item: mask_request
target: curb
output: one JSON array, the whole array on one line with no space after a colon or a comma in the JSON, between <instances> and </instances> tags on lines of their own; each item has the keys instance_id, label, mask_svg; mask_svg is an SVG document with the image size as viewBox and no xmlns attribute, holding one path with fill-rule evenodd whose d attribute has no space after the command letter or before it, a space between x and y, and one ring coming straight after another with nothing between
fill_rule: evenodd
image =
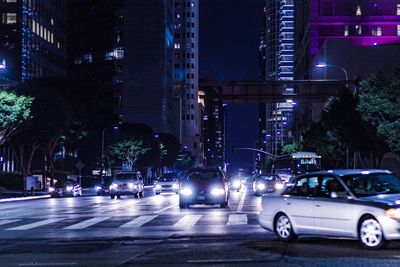
<instances>
[{"instance_id":1,"label":"curb","mask_svg":"<svg viewBox=\"0 0 400 267\"><path fill-rule=\"evenodd\" d=\"M23 197L7 198L0 199L0 203L4 202L21 201L31 200L40 199L50 198L52 196L48 194L49 195L35 196Z\"/></svg>"}]
</instances>

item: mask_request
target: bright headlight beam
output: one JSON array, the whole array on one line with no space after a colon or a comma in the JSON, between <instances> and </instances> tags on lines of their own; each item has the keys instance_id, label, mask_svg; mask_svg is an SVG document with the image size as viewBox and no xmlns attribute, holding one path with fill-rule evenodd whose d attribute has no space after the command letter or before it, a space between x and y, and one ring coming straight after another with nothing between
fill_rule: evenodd
<instances>
[{"instance_id":1,"label":"bright headlight beam","mask_svg":"<svg viewBox=\"0 0 400 267\"><path fill-rule=\"evenodd\" d=\"M223 195L225 192L223 188L214 188L211 192L212 195L217 196Z\"/></svg>"},{"instance_id":2,"label":"bright headlight beam","mask_svg":"<svg viewBox=\"0 0 400 267\"><path fill-rule=\"evenodd\" d=\"M193 193L191 189L186 187L187 188L184 188L179 192L183 195L188 196L192 194Z\"/></svg>"}]
</instances>

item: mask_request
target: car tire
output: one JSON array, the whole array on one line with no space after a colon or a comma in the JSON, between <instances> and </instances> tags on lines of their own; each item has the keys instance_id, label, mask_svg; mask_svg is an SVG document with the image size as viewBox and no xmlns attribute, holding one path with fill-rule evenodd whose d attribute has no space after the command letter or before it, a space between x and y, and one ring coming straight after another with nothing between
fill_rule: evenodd
<instances>
[{"instance_id":1,"label":"car tire","mask_svg":"<svg viewBox=\"0 0 400 267\"><path fill-rule=\"evenodd\" d=\"M156 195L160 195L161 192L156 192Z\"/></svg>"},{"instance_id":2,"label":"car tire","mask_svg":"<svg viewBox=\"0 0 400 267\"><path fill-rule=\"evenodd\" d=\"M220 206L222 208L227 208L228 204L228 201L225 201L221 203Z\"/></svg>"},{"instance_id":3,"label":"car tire","mask_svg":"<svg viewBox=\"0 0 400 267\"><path fill-rule=\"evenodd\" d=\"M180 201L179 203L179 207L182 209L185 209L188 205Z\"/></svg>"},{"instance_id":4,"label":"car tire","mask_svg":"<svg viewBox=\"0 0 400 267\"><path fill-rule=\"evenodd\" d=\"M115 197L115 195L111 194L110 197L112 199L116 198Z\"/></svg>"},{"instance_id":5,"label":"car tire","mask_svg":"<svg viewBox=\"0 0 400 267\"><path fill-rule=\"evenodd\" d=\"M290 220L286 214L281 213L276 216L276 217L274 221L274 228L275 232L280 240L287 242L295 240L297 237L293 230L292 224Z\"/></svg>"},{"instance_id":6,"label":"car tire","mask_svg":"<svg viewBox=\"0 0 400 267\"><path fill-rule=\"evenodd\" d=\"M121 195L118 195L116 196L118 200L119 199L121 198Z\"/></svg>"},{"instance_id":7,"label":"car tire","mask_svg":"<svg viewBox=\"0 0 400 267\"><path fill-rule=\"evenodd\" d=\"M139 193L135 193L134 196L135 198L139 198Z\"/></svg>"},{"instance_id":8,"label":"car tire","mask_svg":"<svg viewBox=\"0 0 400 267\"><path fill-rule=\"evenodd\" d=\"M235 190L238 192L240 192L240 189Z\"/></svg>"},{"instance_id":9,"label":"car tire","mask_svg":"<svg viewBox=\"0 0 400 267\"><path fill-rule=\"evenodd\" d=\"M142 199L144 196L144 191L141 191L139 194L139 195Z\"/></svg>"},{"instance_id":10,"label":"car tire","mask_svg":"<svg viewBox=\"0 0 400 267\"><path fill-rule=\"evenodd\" d=\"M360 244L364 249L375 250L382 248L387 244L387 242L384 237L383 229L377 220L372 216L364 216L360 221L358 227L358 232L359 240Z\"/></svg>"}]
</instances>

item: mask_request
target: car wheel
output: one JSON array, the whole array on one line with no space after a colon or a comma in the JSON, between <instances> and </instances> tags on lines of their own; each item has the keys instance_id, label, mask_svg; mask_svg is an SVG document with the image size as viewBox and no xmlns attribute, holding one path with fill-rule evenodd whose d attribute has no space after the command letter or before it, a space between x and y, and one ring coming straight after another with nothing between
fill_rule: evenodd
<instances>
[{"instance_id":1,"label":"car wheel","mask_svg":"<svg viewBox=\"0 0 400 267\"><path fill-rule=\"evenodd\" d=\"M139 198L139 193L135 193L134 196L135 198Z\"/></svg>"},{"instance_id":2,"label":"car wheel","mask_svg":"<svg viewBox=\"0 0 400 267\"><path fill-rule=\"evenodd\" d=\"M117 195L117 199L120 199L122 197L119 195Z\"/></svg>"},{"instance_id":3,"label":"car wheel","mask_svg":"<svg viewBox=\"0 0 400 267\"><path fill-rule=\"evenodd\" d=\"M293 233L293 228L291 222L287 216L285 214L281 213L276 217L275 224L275 232L279 238L280 239L284 241L291 241L296 239L296 236L294 232Z\"/></svg>"},{"instance_id":4,"label":"car wheel","mask_svg":"<svg viewBox=\"0 0 400 267\"><path fill-rule=\"evenodd\" d=\"M144 196L144 191L141 191L139 194L139 196L143 198Z\"/></svg>"},{"instance_id":5,"label":"car wheel","mask_svg":"<svg viewBox=\"0 0 400 267\"><path fill-rule=\"evenodd\" d=\"M156 195L158 195L162 192L156 192Z\"/></svg>"},{"instance_id":6,"label":"car wheel","mask_svg":"<svg viewBox=\"0 0 400 267\"><path fill-rule=\"evenodd\" d=\"M362 247L368 249L374 250L382 248L386 243L381 225L379 223L374 217L370 216L366 216L360 221L358 229L359 239L359 241Z\"/></svg>"},{"instance_id":7,"label":"car wheel","mask_svg":"<svg viewBox=\"0 0 400 267\"><path fill-rule=\"evenodd\" d=\"M187 206L188 205L180 201L179 203L179 207L182 209L185 209Z\"/></svg>"},{"instance_id":8,"label":"car wheel","mask_svg":"<svg viewBox=\"0 0 400 267\"><path fill-rule=\"evenodd\" d=\"M227 208L228 204L228 201L225 201L219 205L221 206L219 207L223 208Z\"/></svg>"},{"instance_id":9,"label":"car wheel","mask_svg":"<svg viewBox=\"0 0 400 267\"><path fill-rule=\"evenodd\" d=\"M240 189L237 189L237 192L240 192Z\"/></svg>"},{"instance_id":10,"label":"car wheel","mask_svg":"<svg viewBox=\"0 0 400 267\"><path fill-rule=\"evenodd\" d=\"M114 197L116 196L111 194L110 197L112 199L116 198Z\"/></svg>"}]
</instances>

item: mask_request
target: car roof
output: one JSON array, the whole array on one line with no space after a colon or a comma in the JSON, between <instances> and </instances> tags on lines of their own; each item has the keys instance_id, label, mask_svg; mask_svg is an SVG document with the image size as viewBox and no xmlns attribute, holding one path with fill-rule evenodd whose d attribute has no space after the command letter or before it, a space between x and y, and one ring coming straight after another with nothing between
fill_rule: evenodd
<instances>
[{"instance_id":1,"label":"car roof","mask_svg":"<svg viewBox=\"0 0 400 267\"><path fill-rule=\"evenodd\" d=\"M388 170L380 169L341 169L339 170L332 170L320 171L305 173L299 176L301 176L311 174L333 174L339 176L355 175L364 174L383 173L393 173Z\"/></svg>"}]
</instances>

